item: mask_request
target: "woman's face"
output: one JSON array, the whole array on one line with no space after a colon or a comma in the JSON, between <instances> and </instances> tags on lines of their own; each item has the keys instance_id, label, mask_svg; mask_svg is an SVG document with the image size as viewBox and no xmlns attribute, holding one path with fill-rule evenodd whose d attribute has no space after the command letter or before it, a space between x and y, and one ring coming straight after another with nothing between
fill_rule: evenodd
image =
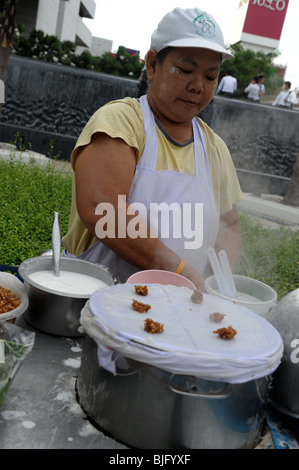
<instances>
[{"instance_id":1,"label":"woman's face","mask_svg":"<svg viewBox=\"0 0 299 470\"><path fill-rule=\"evenodd\" d=\"M190 121L196 116L209 104L213 97L217 87L221 61L221 54L210 50L197 48L173 48L162 63L156 62L156 51L149 51L148 55L147 68L148 77L151 83L148 95L152 109L160 120L166 119L178 123L184 123Z\"/></svg>"}]
</instances>

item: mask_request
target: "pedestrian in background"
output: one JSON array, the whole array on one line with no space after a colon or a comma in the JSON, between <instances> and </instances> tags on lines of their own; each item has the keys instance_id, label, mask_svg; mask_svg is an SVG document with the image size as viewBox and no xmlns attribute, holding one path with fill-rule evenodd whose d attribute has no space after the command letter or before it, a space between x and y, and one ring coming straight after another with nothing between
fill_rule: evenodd
<instances>
[{"instance_id":1,"label":"pedestrian in background","mask_svg":"<svg viewBox=\"0 0 299 470\"><path fill-rule=\"evenodd\" d=\"M260 100L260 89L258 83L258 77L253 77L251 83L246 87L244 91L247 96L247 99L254 102L258 103Z\"/></svg>"},{"instance_id":2,"label":"pedestrian in background","mask_svg":"<svg viewBox=\"0 0 299 470\"><path fill-rule=\"evenodd\" d=\"M284 84L284 89L278 94L276 98L272 104L273 106L277 106L286 109L292 109L297 100L296 94L295 92L291 90L291 82L287 81Z\"/></svg>"},{"instance_id":3,"label":"pedestrian in background","mask_svg":"<svg viewBox=\"0 0 299 470\"><path fill-rule=\"evenodd\" d=\"M237 89L237 80L233 75L231 70L230 70L226 72L226 74L221 80L218 87L216 94L218 95L218 94L229 97L233 97L233 96Z\"/></svg>"},{"instance_id":4,"label":"pedestrian in background","mask_svg":"<svg viewBox=\"0 0 299 470\"><path fill-rule=\"evenodd\" d=\"M258 77L259 92L259 96L262 97L265 93L265 85L264 87L265 76L264 74L260 74Z\"/></svg>"},{"instance_id":5,"label":"pedestrian in background","mask_svg":"<svg viewBox=\"0 0 299 470\"><path fill-rule=\"evenodd\" d=\"M138 98L142 97L141 96L146 94L148 87L148 81L147 76L146 65L144 65L144 66L139 77L137 85L138 89Z\"/></svg>"}]
</instances>

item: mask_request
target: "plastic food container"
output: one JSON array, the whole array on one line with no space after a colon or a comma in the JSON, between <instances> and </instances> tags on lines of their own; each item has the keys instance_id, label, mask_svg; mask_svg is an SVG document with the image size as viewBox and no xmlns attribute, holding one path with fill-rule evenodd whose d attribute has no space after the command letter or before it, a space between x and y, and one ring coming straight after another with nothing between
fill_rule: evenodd
<instances>
[{"instance_id":1,"label":"plastic food container","mask_svg":"<svg viewBox=\"0 0 299 470\"><path fill-rule=\"evenodd\" d=\"M188 279L181 275L172 272L161 270L146 270L135 273L128 278L127 283L140 284L152 284L173 285L179 287L186 287L192 290L196 289L195 285Z\"/></svg>"},{"instance_id":2,"label":"plastic food container","mask_svg":"<svg viewBox=\"0 0 299 470\"><path fill-rule=\"evenodd\" d=\"M14 309L8 312L4 313L0 313L0 322L9 321L13 320L18 317L26 311L29 305L29 300L27 294L24 290L22 286L20 281L14 276L7 273L0 273L0 286L6 289L10 289L12 293L21 299L20 305Z\"/></svg>"},{"instance_id":3,"label":"plastic food container","mask_svg":"<svg viewBox=\"0 0 299 470\"><path fill-rule=\"evenodd\" d=\"M222 295L219 291L217 282L215 276L212 276L206 279L205 283L205 287L208 293L231 301L252 311L266 318L271 310L277 304L277 294L274 289L264 283L254 279L237 275L233 275L234 281L239 298L235 299Z\"/></svg>"}]
</instances>

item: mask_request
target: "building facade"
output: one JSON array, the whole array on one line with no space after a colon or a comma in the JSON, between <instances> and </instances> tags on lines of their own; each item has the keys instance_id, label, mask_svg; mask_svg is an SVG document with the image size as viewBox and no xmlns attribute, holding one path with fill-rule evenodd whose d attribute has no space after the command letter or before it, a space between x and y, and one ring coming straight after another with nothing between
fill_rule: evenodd
<instances>
[{"instance_id":1,"label":"building facade","mask_svg":"<svg viewBox=\"0 0 299 470\"><path fill-rule=\"evenodd\" d=\"M26 0L26 2L19 1L16 18L16 24L21 23L25 25L27 35L33 29L42 30L45 34L54 35L62 41L67 40L74 42L78 46L87 47L91 47L92 41L92 34L88 28L83 22L83 18L93 19L95 15L96 5L94 0Z\"/></svg>"},{"instance_id":2,"label":"building facade","mask_svg":"<svg viewBox=\"0 0 299 470\"><path fill-rule=\"evenodd\" d=\"M89 51L92 56L100 56L105 53L107 52L111 52L112 51L112 47L113 41L111 40L93 36L92 39L91 45L90 47L86 47L78 46L76 50L76 54L80 54L85 50Z\"/></svg>"},{"instance_id":3,"label":"building facade","mask_svg":"<svg viewBox=\"0 0 299 470\"><path fill-rule=\"evenodd\" d=\"M255 52L260 51L266 53L272 52L278 48L282 30L288 6L289 0L240 0L235 23L232 33L231 44L240 43L244 49L249 49Z\"/></svg>"}]
</instances>

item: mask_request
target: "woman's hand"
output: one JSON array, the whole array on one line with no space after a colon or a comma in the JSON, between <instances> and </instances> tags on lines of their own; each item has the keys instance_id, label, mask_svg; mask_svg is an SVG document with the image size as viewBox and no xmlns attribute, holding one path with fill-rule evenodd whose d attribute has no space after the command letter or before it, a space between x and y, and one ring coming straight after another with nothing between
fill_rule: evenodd
<instances>
[{"instance_id":1,"label":"woman's hand","mask_svg":"<svg viewBox=\"0 0 299 470\"><path fill-rule=\"evenodd\" d=\"M186 264L184 268L181 272L181 275L189 279L195 286L197 288L204 292L205 292L205 288L204 284L205 280L202 275L191 266Z\"/></svg>"},{"instance_id":2,"label":"woman's hand","mask_svg":"<svg viewBox=\"0 0 299 470\"><path fill-rule=\"evenodd\" d=\"M217 239L215 245L215 251L218 252L221 250L226 250L228 258L230 263L231 269L234 272L235 269L239 260L240 253L241 249L241 235L239 218L238 213L236 207L233 207L233 209L227 212L220 217L220 221L218 234Z\"/></svg>"}]
</instances>

